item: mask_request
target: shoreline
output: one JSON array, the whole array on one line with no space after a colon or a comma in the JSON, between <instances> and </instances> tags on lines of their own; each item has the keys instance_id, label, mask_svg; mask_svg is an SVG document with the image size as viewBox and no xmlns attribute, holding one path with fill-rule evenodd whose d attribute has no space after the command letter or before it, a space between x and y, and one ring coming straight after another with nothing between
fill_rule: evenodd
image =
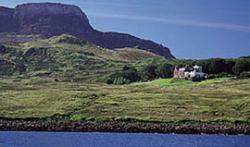
<instances>
[{"instance_id":1,"label":"shoreline","mask_svg":"<svg viewBox=\"0 0 250 147\"><path fill-rule=\"evenodd\" d=\"M80 122L72 121L58 121L36 120L10 120L0 119L0 131L30 131L63 132L108 132L131 133L159 133L168 134L172 133L179 134L220 134L237 135L242 134L246 135L250 135L250 124L232 123L215 124L203 123L193 123L195 124L187 123L180 124L172 123L166 123L144 122L130 122L114 121L106 122L84 121Z\"/></svg>"}]
</instances>

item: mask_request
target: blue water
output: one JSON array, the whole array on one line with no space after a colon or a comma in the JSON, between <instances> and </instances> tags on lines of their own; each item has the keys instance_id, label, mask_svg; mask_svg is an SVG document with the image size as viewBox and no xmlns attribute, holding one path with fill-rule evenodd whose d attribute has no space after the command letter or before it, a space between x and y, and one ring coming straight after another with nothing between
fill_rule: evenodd
<instances>
[{"instance_id":1,"label":"blue water","mask_svg":"<svg viewBox=\"0 0 250 147\"><path fill-rule=\"evenodd\" d=\"M138 133L134 134L126 133L65 133L43 132L0 132L0 147L250 147L250 136L235 136L213 135L185 135L163 134L146 134Z\"/></svg>"}]
</instances>

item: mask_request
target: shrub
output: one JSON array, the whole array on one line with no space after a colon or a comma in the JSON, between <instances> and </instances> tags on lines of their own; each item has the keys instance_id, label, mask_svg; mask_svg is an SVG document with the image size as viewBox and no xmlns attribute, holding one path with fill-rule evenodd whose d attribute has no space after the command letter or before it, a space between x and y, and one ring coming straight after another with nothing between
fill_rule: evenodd
<instances>
[{"instance_id":1,"label":"shrub","mask_svg":"<svg viewBox=\"0 0 250 147\"><path fill-rule=\"evenodd\" d=\"M4 59L0 59L0 75L11 75L15 72L16 68L15 67L15 63L12 62L8 60Z\"/></svg>"},{"instance_id":2,"label":"shrub","mask_svg":"<svg viewBox=\"0 0 250 147\"><path fill-rule=\"evenodd\" d=\"M203 71L206 73L211 74L215 74L226 73L231 74L233 73L232 69L235 63L236 62L228 60L217 58L213 59L211 59L199 61L198 62L199 65L203 66Z\"/></svg>"},{"instance_id":3,"label":"shrub","mask_svg":"<svg viewBox=\"0 0 250 147\"><path fill-rule=\"evenodd\" d=\"M173 74L174 66L170 64L164 63L163 63L159 65L156 70L157 77L164 78L169 78L173 76Z\"/></svg>"},{"instance_id":4,"label":"shrub","mask_svg":"<svg viewBox=\"0 0 250 147\"><path fill-rule=\"evenodd\" d=\"M157 66L153 64L150 64L148 65L140 71L140 76L143 81L153 80L159 77L158 76L156 69L157 71Z\"/></svg>"},{"instance_id":5,"label":"shrub","mask_svg":"<svg viewBox=\"0 0 250 147\"><path fill-rule=\"evenodd\" d=\"M240 75L238 77L238 78L243 79L250 78L250 72L244 72L240 73Z\"/></svg>"},{"instance_id":6,"label":"shrub","mask_svg":"<svg viewBox=\"0 0 250 147\"><path fill-rule=\"evenodd\" d=\"M109 84L115 84L119 85L132 83L133 82L140 81L140 78L138 74L136 69L132 67L124 66L122 70L122 71L115 72L115 73L110 76L106 83Z\"/></svg>"},{"instance_id":7,"label":"shrub","mask_svg":"<svg viewBox=\"0 0 250 147\"><path fill-rule=\"evenodd\" d=\"M237 75L241 74L243 72L250 71L250 60L246 58L241 58L237 60L235 65L233 69L234 73Z\"/></svg>"}]
</instances>

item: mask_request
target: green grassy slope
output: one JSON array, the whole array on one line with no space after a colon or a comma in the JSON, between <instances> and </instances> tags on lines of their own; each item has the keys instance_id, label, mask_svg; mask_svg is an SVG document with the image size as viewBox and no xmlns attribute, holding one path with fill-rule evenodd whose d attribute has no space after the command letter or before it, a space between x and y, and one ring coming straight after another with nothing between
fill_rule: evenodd
<instances>
[{"instance_id":1,"label":"green grassy slope","mask_svg":"<svg viewBox=\"0 0 250 147\"><path fill-rule=\"evenodd\" d=\"M190 120L211 122L212 121L228 121L230 122L239 121L250 122L250 79L240 80L236 80L228 78L216 79L195 83L170 79L165 79L142 83L137 83L128 85L120 86L101 84L94 84L67 82L56 82L39 78L27 79L29 80L5 79L1 79L0 86L0 117L23 118L44 118L59 115L67 116L68 119L75 120L95 120L99 121L124 120L155 121L165 122L172 121L181 121Z\"/></svg>"},{"instance_id":2,"label":"green grassy slope","mask_svg":"<svg viewBox=\"0 0 250 147\"><path fill-rule=\"evenodd\" d=\"M62 36L57 36L47 39L39 39L28 42L23 44L19 44L15 46L3 46L0 48L5 48L4 52L0 50L0 57L7 61L13 62L15 66L13 73L17 75L22 71L23 76L29 76L43 75L48 76L55 79L59 79L65 81L82 81L89 82L104 81L106 77L116 70L120 70L125 65L129 65L133 66L138 65L139 67L141 63L147 62L147 59L159 59L163 60L163 58L142 50L134 48L130 48L113 50L105 49L81 40L72 36L68 35L60 35ZM4 75L10 75L9 72Z\"/></svg>"}]
</instances>

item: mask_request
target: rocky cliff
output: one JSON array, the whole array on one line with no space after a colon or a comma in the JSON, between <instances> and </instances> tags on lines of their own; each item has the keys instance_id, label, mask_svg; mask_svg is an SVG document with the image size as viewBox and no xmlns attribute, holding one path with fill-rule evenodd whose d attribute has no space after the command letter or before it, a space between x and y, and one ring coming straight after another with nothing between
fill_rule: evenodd
<instances>
[{"instance_id":1,"label":"rocky cliff","mask_svg":"<svg viewBox=\"0 0 250 147\"><path fill-rule=\"evenodd\" d=\"M0 32L14 32L18 34L37 34L49 37L57 35L65 34L65 33L73 35L90 42L109 49L128 47L137 47L141 49L147 50L156 54L163 56L167 58L174 58L174 57L168 48L154 42L148 40L144 40L128 34L119 33L111 32L101 32L96 30L92 28L87 17L83 11L77 6L61 4L53 3L31 3L27 4L19 5L13 9L10 8L0 7Z\"/></svg>"},{"instance_id":2,"label":"rocky cliff","mask_svg":"<svg viewBox=\"0 0 250 147\"><path fill-rule=\"evenodd\" d=\"M3 7L0 7L0 32L11 32L11 31L15 32L16 30L15 23L13 17L15 11L14 10L14 9L7 8Z\"/></svg>"}]
</instances>

